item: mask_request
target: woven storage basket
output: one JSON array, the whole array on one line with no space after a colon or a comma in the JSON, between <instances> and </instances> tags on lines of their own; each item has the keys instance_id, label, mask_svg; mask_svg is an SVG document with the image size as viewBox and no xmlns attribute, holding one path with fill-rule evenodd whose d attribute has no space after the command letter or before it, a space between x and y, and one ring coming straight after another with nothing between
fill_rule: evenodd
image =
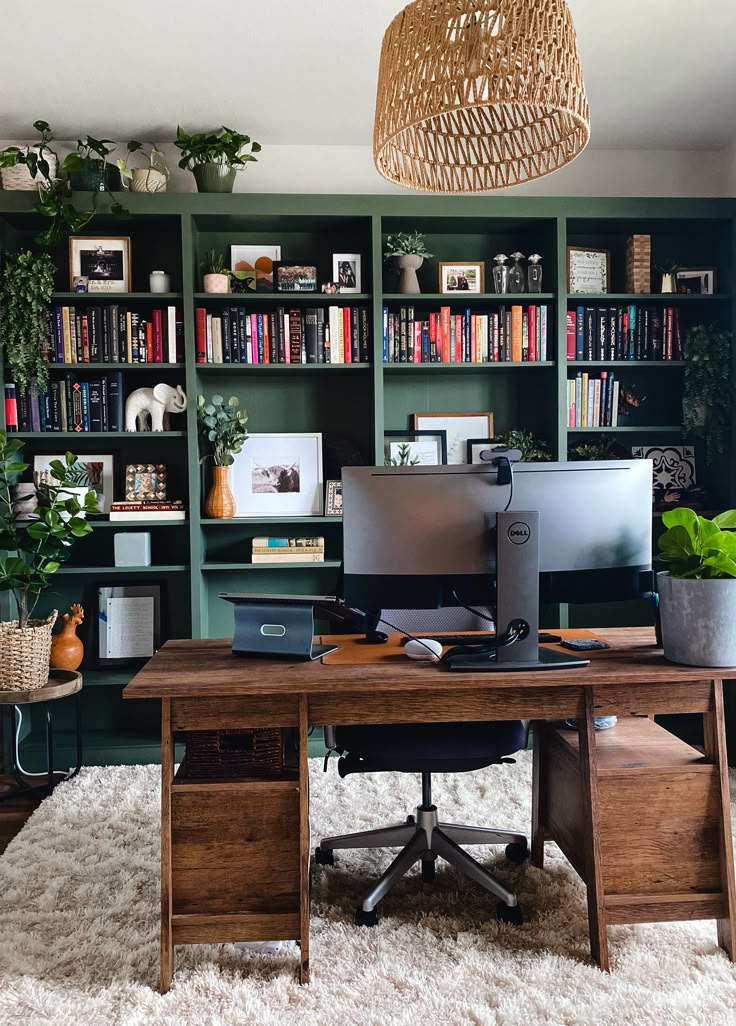
<instances>
[{"instance_id":1,"label":"woven storage basket","mask_svg":"<svg viewBox=\"0 0 736 1026\"><path fill-rule=\"evenodd\" d=\"M40 174L33 178L25 165L20 164L13 167L0 169L0 178L3 190L18 190L29 191L36 190L45 181ZM57 157L53 154L46 152L45 157L49 165L49 176L52 181L56 180L58 167Z\"/></svg>"},{"instance_id":2,"label":"woven storage basket","mask_svg":"<svg viewBox=\"0 0 736 1026\"><path fill-rule=\"evenodd\" d=\"M282 732L279 728L236 729L186 732L186 752L183 775L190 778L249 776L280 772L283 767L283 749Z\"/></svg>"},{"instance_id":3,"label":"woven storage basket","mask_svg":"<svg viewBox=\"0 0 736 1026\"><path fill-rule=\"evenodd\" d=\"M0 621L0 690L23 691L34 690L45 686L48 683L52 629L58 614L58 610L53 610L46 620L30 620L28 627L18 630L18 621Z\"/></svg>"}]
</instances>

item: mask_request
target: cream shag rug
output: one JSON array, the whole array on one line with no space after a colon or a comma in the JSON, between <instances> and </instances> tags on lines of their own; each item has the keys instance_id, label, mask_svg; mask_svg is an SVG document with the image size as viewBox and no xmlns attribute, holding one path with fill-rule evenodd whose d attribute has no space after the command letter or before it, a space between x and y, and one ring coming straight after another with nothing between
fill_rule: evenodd
<instances>
[{"instance_id":1,"label":"cream shag rug","mask_svg":"<svg viewBox=\"0 0 736 1026\"><path fill-rule=\"evenodd\" d=\"M363 890L387 862L389 853L344 853L335 868L317 867L314 875L312 933L313 983L303 988L295 982L296 948L289 944L277 955L256 954L231 945L178 947L173 989L165 996L158 995L159 830L158 767L89 768L43 803L0 859L0 1026L290 1026L440 1026L621 1026L639 1024L726 1026L736 1023L736 969L717 946L713 922L610 928L613 973L605 975L590 963L584 888L557 848L549 843L546 870L506 865L500 850L478 849L516 889L526 917L521 929L496 923L495 900L439 862L436 884L424 886L416 871L384 900L380 926L370 930L353 926L353 911ZM418 777L382 774L339 780L334 763L325 776L312 760L313 838L401 818L418 803ZM436 777L435 797L444 819L529 829L531 758L523 752L516 766L501 766L475 773Z\"/></svg>"}]
</instances>

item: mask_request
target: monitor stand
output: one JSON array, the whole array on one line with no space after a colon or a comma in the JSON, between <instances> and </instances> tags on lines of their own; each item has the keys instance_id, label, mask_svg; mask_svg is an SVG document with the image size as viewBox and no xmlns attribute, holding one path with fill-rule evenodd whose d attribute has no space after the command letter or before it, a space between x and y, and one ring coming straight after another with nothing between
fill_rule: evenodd
<instances>
[{"instance_id":1,"label":"monitor stand","mask_svg":"<svg viewBox=\"0 0 736 1026\"><path fill-rule=\"evenodd\" d=\"M306 599L300 602L297 596L284 603L263 597L245 600L234 598L228 599L234 603L234 630L232 652L237 655L268 656L300 660L314 660L338 649L336 645L314 644L313 600Z\"/></svg>"},{"instance_id":2,"label":"monitor stand","mask_svg":"<svg viewBox=\"0 0 736 1026\"><path fill-rule=\"evenodd\" d=\"M528 671L556 669L571 669L587 665L590 661L572 654L537 646L535 659L511 659L515 648L522 642L518 642L506 649L501 649L484 655L469 653L449 657L446 664L449 669L466 672L509 671ZM507 652L509 657L503 660L498 658L502 652Z\"/></svg>"}]
</instances>

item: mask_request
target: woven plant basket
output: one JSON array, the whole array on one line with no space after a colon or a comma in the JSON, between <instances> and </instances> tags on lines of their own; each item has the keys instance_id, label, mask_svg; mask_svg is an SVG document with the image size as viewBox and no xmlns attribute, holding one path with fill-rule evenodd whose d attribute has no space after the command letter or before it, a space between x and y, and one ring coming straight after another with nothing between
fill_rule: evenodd
<instances>
[{"instance_id":1,"label":"woven plant basket","mask_svg":"<svg viewBox=\"0 0 736 1026\"><path fill-rule=\"evenodd\" d=\"M14 190L30 191L37 190L39 186L44 180L40 174L33 178L25 165L20 164L13 167L0 169L0 178L3 190ZM57 157L47 151L45 157L49 165L49 175L52 181L56 180L58 167Z\"/></svg>"},{"instance_id":2,"label":"woven plant basket","mask_svg":"<svg viewBox=\"0 0 736 1026\"><path fill-rule=\"evenodd\" d=\"M46 620L30 620L28 627L18 630L18 620L0 622L0 690L25 691L39 689L48 683L52 630L59 611L53 610Z\"/></svg>"}]
</instances>

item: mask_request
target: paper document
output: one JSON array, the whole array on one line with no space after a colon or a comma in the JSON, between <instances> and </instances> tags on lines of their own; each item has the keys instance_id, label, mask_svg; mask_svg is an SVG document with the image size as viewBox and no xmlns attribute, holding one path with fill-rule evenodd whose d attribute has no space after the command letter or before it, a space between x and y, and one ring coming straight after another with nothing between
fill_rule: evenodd
<instances>
[{"instance_id":1,"label":"paper document","mask_svg":"<svg viewBox=\"0 0 736 1026\"><path fill-rule=\"evenodd\" d=\"M154 598L150 596L136 596L134 597L108 597L105 601L104 619L105 629L100 631L100 657L108 659L121 658L145 658L154 655Z\"/></svg>"}]
</instances>

